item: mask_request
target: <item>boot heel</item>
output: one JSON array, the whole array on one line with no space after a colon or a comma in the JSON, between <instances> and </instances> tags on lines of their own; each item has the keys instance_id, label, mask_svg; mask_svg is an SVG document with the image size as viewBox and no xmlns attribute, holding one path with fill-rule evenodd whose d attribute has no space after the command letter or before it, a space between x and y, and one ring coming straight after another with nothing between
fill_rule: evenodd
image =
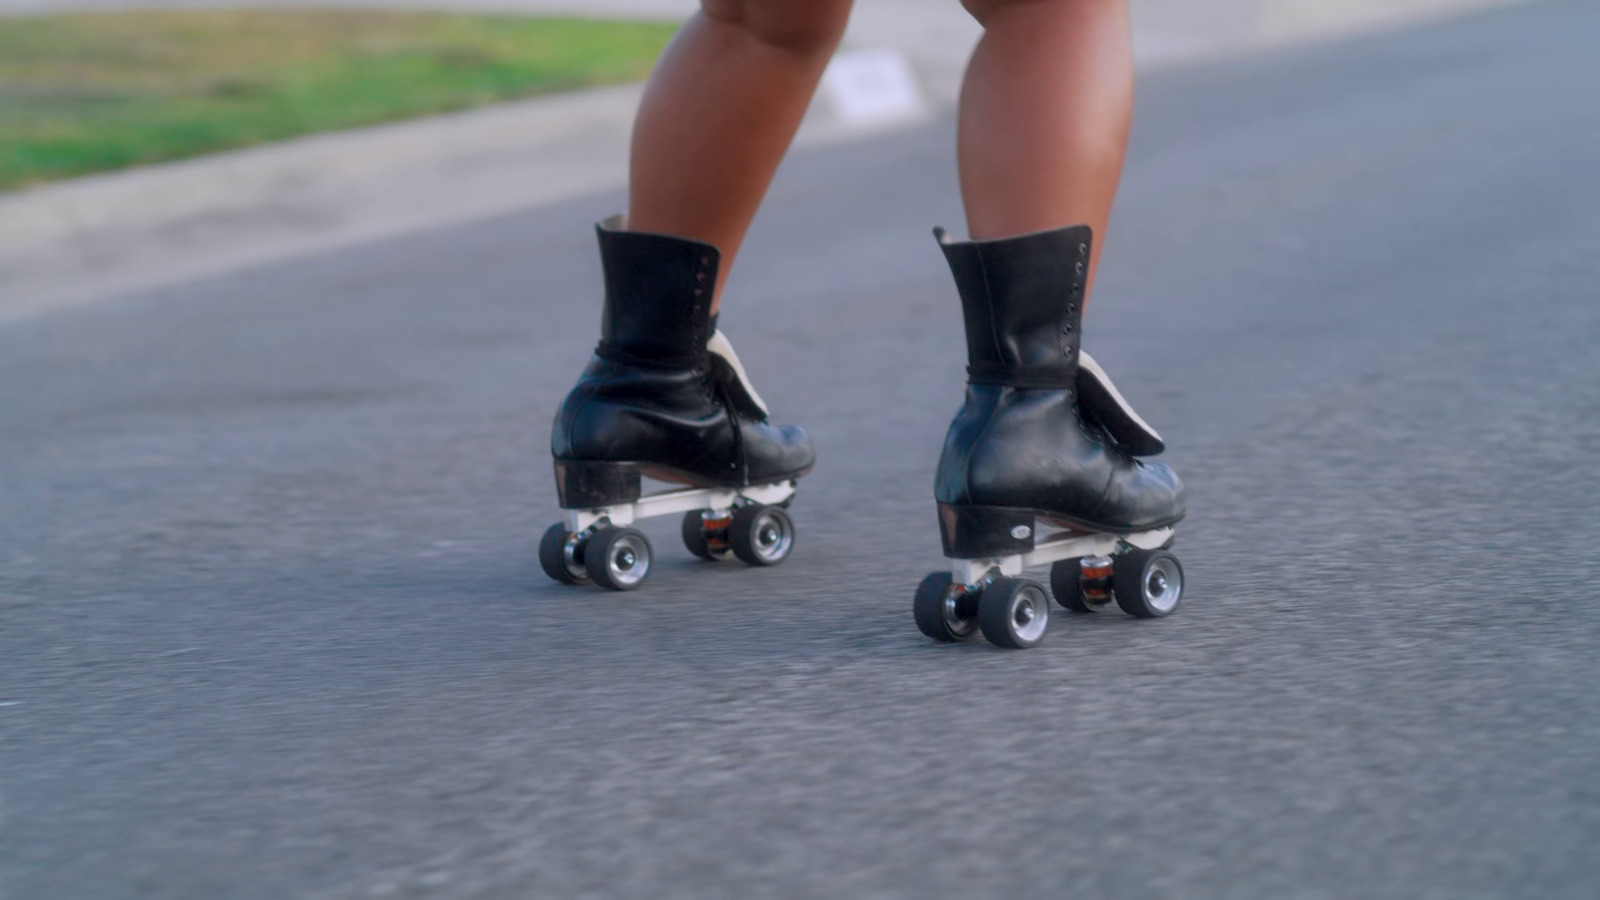
<instances>
[{"instance_id":1,"label":"boot heel","mask_svg":"<svg viewBox=\"0 0 1600 900\"><path fill-rule=\"evenodd\" d=\"M960 559L1018 555L1032 552L1035 542L1035 516L1033 510L998 507L947 504L939 504L939 521L945 557Z\"/></svg>"},{"instance_id":2,"label":"boot heel","mask_svg":"<svg viewBox=\"0 0 1600 900\"><path fill-rule=\"evenodd\" d=\"M566 461L554 460L554 467L560 506L565 509L589 509L634 502L641 497L641 468L639 463Z\"/></svg>"}]
</instances>

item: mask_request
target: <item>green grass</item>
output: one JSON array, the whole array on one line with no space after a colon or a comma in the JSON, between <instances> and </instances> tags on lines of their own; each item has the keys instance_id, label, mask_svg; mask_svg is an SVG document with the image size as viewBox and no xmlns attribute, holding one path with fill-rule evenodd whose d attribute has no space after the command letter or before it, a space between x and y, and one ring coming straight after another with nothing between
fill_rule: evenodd
<instances>
[{"instance_id":1,"label":"green grass","mask_svg":"<svg viewBox=\"0 0 1600 900\"><path fill-rule=\"evenodd\" d=\"M173 159L311 133L482 105L507 99L643 77L673 32L667 25L375 11L242 11L109 13L0 18L0 190L87 173Z\"/></svg>"}]
</instances>

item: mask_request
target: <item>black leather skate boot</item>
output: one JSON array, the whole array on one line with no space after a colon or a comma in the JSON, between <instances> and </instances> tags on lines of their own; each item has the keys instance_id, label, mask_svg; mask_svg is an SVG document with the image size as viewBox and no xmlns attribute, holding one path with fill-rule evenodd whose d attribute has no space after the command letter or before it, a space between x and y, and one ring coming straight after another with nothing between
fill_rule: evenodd
<instances>
[{"instance_id":1,"label":"black leather skate boot","mask_svg":"<svg viewBox=\"0 0 1600 900\"><path fill-rule=\"evenodd\" d=\"M1132 411L1099 367L1080 351L1082 307L1092 240L1091 228L1080 226L998 240L960 243L950 241L942 229L935 230L954 275L963 306L969 361L969 385L964 405L950 426L937 472L936 491L945 554L958 559L1026 553L1033 549L1037 519L1085 531L1127 534L1170 526L1185 516L1184 486L1170 467L1136 458L1161 452L1161 439Z\"/></svg>"},{"instance_id":2,"label":"black leather skate boot","mask_svg":"<svg viewBox=\"0 0 1600 900\"><path fill-rule=\"evenodd\" d=\"M720 252L711 245L678 237L625 231L625 218L617 215L597 226L606 286L601 340L596 352L556 415L551 443L560 504L567 509L597 508L638 500L641 475L701 487L747 487L797 477L809 471L816 460L810 441L799 427L769 425L764 404L749 385L730 344L714 328L710 310L718 274Z\"/></svg>"}]
</instances>

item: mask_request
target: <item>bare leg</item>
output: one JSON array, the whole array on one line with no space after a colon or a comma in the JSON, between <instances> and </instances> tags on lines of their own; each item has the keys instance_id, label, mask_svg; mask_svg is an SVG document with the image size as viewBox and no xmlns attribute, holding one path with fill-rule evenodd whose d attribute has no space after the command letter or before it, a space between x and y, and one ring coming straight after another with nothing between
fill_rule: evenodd
<instances>
[{"instance_id":1,"label":"bare leg","mask_svg":"<svg viewBox=\"0 0 1600 900\"><path fill-rule=\"evenodd\" d=\"M994 239L1078 224L1090 224L1095 234L1094 259L1098 258L1122 169L1130 125L1134 82L1127 0L964 0L964 5L986 28L969 64L961 96L958 144L961 183L969 231L973 239Z\"/></svg>"},{"instance_id":2,"label":"bare leg","mask_svg":"<svg viewBox=\"0 0 1600 900\"><path fill-rule=\"evenodd\" d=\"M635 125L631 154L630 229L696 239L719 247L727 273L776 169L793 138L822 73L843 32L851 0L702 0L702 8L679 33L654 71ZM718 283L718 303L724 278Z\"/></svg>"}]
</instances>

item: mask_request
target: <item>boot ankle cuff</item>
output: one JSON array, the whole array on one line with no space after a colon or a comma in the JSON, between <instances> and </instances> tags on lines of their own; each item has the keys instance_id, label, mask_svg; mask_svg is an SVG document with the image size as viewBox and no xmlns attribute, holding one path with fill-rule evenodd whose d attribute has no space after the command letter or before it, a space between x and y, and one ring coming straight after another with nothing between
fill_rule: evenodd
<instances>
[{"instance_id":1,"label":"boot ankle cuff","mask_svg":"<svg viewBox=\"0 0 1600 900\"><path fill-rule=\"evenodd\" d=\"M595 354L606 361L620 365L657 369L690 369L709 366L709 352L671 357L643 356L626 351L602 340L595 349Z\"/></svg>"},{"instance_id":2,"label":"boot ankle cuff","mask_svg":"<svg viewBox=\"0 0 1600 900\"><path fill-rule=\"evenodd\" d=\"M1076 389L1076 371L1064 371L1059 367L1024 367L1004 365L974 364L967 367L969 384L1002 386L1027 389Z\"/></svg>"}]
</instances>

